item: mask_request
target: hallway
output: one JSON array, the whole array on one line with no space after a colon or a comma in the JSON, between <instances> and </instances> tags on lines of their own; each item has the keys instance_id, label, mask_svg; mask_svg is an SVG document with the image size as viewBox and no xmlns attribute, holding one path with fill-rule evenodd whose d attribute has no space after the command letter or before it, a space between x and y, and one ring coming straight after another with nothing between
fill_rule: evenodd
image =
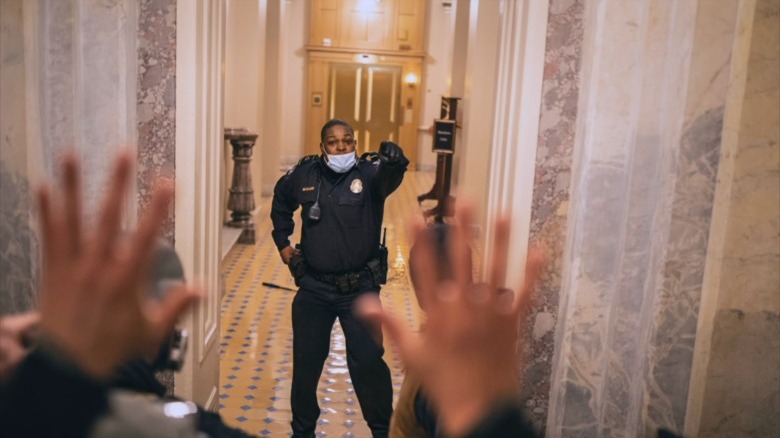
<instances>
[{"instance_id":1,"label":"hallway","mask_svg":"<svg viewBox=\"0 0 780 438\"><path fill-rule=\"evenodd\" d=\"M220 392L219 411L228 424L260 436L285 436L289 434L291 418L289 396L292 373L292 334L290 317L291 305L295 292L262 286L263 281L295 289L287 268L282 263L270 235L271 225L269 216L271 197L261 199L260 215L256 218L257 242L254 246L236 245L224 260L225 295L222 299L220 358ZM434 174L425 172L408 172L401 187L389 197L385 207L384 225L387 229L387 241L390 255L388 281L381 294L383 304L407 321L410 326L418 326L420 316L407 274L407 259L410 243L406 240L405 226L408 219L419 212L416 196L428 191L433 184ZM331 336L331 351L317 389L322 411L317 430L318 436L347 437L363 437L371 435L362 417L347 370L343 335L337 321ZM391 370L396 399L403 376L401 363L385 338L385 359ZM298 241L299 217L296 211L296 233L290 241Z\"/></svg>"}]
</instances>

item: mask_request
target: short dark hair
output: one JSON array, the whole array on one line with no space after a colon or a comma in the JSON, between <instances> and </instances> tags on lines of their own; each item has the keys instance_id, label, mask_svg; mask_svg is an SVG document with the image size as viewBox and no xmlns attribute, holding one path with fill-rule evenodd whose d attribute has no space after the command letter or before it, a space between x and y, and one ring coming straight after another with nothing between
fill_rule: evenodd
<instances>
[{"instance_id":1,"label":"short dark hair","mask_svg":"<svg viewBox=\"0 0 780 438\"><path fill-rule=\"evenodd\" d=\"M350 130L354 134L354 130L350 124L346 121L342 119L335 118L330 120L324 124L321 130L321 142L323 143L325 142L326 132L331 128L338 125L344 126Z\"/></svg>"}]
</instances>

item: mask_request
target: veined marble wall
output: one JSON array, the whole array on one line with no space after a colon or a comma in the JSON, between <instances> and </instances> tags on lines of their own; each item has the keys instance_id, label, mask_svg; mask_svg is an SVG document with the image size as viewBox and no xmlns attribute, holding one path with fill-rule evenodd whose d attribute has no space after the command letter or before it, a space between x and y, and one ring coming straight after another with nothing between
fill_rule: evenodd
<instances>
[{"instance_id":1,"label":"veined marble wall","mask_svg":"<svg viewBox=\"0 0 780 438\"><path fill-rule=\"evenodd\" d=\"M29 187L42 177L49 178L58 174L58 162L64 151L73 150L82 161L85 203L86 209L93 209L100 200L114 153L119 147L135 142L135 52L136 10L134 1L97 2L86 0L4 0L3 26L2 39L12 56L2 58L3 78L2 118L4 131L13 134L8 144L4 144L2 160L4 174L12 183L2 187L4 203L2 215L3 226L13 227L10 241L2 240L3 252L10 262L2 267L12 273L0 296L11 300L2 303L2 313L28 310L33 306L37 281L36 220ZM6 91L14 97L6 101Z\"/></svg>"},{"instance_id":2,"label":"veined marble wall","mask_svg":"<svg viewBox=\"0 0 780 438\"><path fill-rule=\"evenodd\" d=\"M24 28L24 0L0 0L0 94L2 98L0 110L0 315L28 310L37 305L34 292L37 288L38 252L38 237L32 224L30 214L32 201L27 172L28 155L26 147L27 139L26 108L26 88L25 65L28 60L25 53Z\"/></svg>"},{"instance_id":3,"label":"veined marble wall","mask_svg":"<svg viewBox=\"0 0 780 438\"><path fill-rule=\"evenodd\" d=\"M152 194L152 182L155 177L165 177L172 185L175 179L175 140L176 126L175 122L176 50L176 0L140 0L138 21L137 58L138 65L136 102L137 106L137 180L136 201L139 214L143 214ZM170 207L168 216L162 226L163 237L170 242L175 242L175 218L174 209ZM172 396L174 392L174 375L172 371L158 372L156 377L166 386L168 395Z\"/></svg>"},{"instance_id":4,"label":"veined marble wall","mask_svg":"<svg viewBox=\"0 0 780 438\"><path fill-rule=\"evenodd\" d=\"M554 330L558 314L559 293L561 285L561 261L563 257L568 211L572 155L578 104L580 63L583 34L583 18L584 0L552 0L549 6L539 136L537 147L530 229L530 241L543 245L552 264L540 280L533 315L524 322L525 341L523 345L523 397L526 401L529 414L538 430L544 430L547 417L550 388L550 378L554 346Z\"/></svg>"},{"instance_id":5,"label":"veined marble wall","mask_svg":"<svg viewBox=\"0 0 780 438\"><path fill-rule=\"evenodd\" d=\"M137 53L138 70L137 79L137 158L138 162L137 185L137 204L141 215L150 198L152 190L151 184L154 177L161 176L173 182L175 175L175 127L176 43L176 0L140 0L138 24ZM174 214L172 208L163 226L164 237L172 243L174 240Z\"/></svg>"},{"instance_id":6,"label":"veined marble wall","mask_svg":"<svg viewBox=\"0 0 780 438\"><path fill-rule=\"evenodd\" d=\"M740 30L733 83L724 123L724 139L715 198L714 214L697 337L694 374L691 384L685 435L703 437L776 436L780 431L780 285L780 80L780 0L751 0L740 3Z\"/></svg>"},{"instance_id":7,"label":"veined marble wall","mask_svg":"<svg viewBox=\"0 0 780 438\"><path fill-rule=\"evenodd\" d=\"M662 428L681 433L684 423L721 142L732 51L737 33L737 0L707 1L685 0L642 0L627 2L600 0L585 3L582 63L566 240L563 252L561 286L546 433L550 436L649 436Z\"/></svg>"},{"instance_id":8,"label":"veined marble wall","mask_svg":"<svg viewBox=\"0 0 780 438\"><path fill-rule=\"evenodd\" d=\"M86 208L91 210L100 202L115 152L121 147L135 147L138 138L138 204L128 195L127 223L132 224L149 194L149 175L172 172L174 140L175 0L1 0L2 13L0 71L3 98L0 119L2 130L0 234L2 281L0 296L0 313L11 313L31 309L35 303L38 255L35 208L31 200L30 186L41 178L50 178L58 173L58 160L65 151L72 150L81 158ZM172 238L172 219L165 230Z\"/></svg>"},{"instance_id":9,"label":"veined marble wall","mask_svg":"<svg viewBox=\"0 0 780 438\"><path fill-rule=\"evenodd\" d=\"M95 208L101 200L103 189L113 162L112 157L119 148L134 144L135 138L136 45L137 9L136 0L118 0L110 2L97 2L89 0L39 0L30 3L25 12L31 15L28 19L35 22L29 40L32 57L36 57L36 65L32 65L29 72L32 84L28 97L29 113L38 115L38 125L32 128L40 134L40 142L36 146L28 142L28 148L38 149L44 165L43 176L57 175L59 158L66 151L73 149L82 162L85 200L87 208Z\"/></svg>"}]
</instances>

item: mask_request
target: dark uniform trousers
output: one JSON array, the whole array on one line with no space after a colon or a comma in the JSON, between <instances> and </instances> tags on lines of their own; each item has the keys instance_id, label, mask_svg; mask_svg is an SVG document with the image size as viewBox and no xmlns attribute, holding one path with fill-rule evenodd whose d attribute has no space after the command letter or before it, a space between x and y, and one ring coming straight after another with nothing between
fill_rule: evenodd
<instances>
[{"instance_id":1,"label":"dark uniform trousers","mask_svg":"<svg viewBox=\"0 0 780 438\"><path fill-rule=\"evenodd\" d=\"M331 329L337 317L340 322L346 339L347 363L351 379L364 417L374 437L387 437L392 410L392 388L390 371L383 359L384 349L381 343L381 330L373 331L353 314L352 307L356 298L364 293L378 293L370 281L353 292L344 293L334 286L319 281L307 275L300 279L300 288L294 299L292 308L293 348L294 357L291 402L293 418L292 427L294 437L314 437L316 423L321 411L317 399L317 385L329 353Z\"/></svg>"}]
</instances>

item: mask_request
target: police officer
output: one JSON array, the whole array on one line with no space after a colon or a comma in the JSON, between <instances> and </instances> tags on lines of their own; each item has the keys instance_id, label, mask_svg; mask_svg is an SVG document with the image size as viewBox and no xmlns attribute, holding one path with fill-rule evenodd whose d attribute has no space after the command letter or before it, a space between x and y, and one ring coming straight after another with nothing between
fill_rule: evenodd
<instances>
[{"instance_id":1,"label":"police officer","mask_svg":"<svg viewBox=\"0 0 780 438\"><path fill-rule=\"evenodd\" d=\"M381 142L379 154L367 153L358 160L355 153L357 144L352 127L345 120L331 119L321 129L321 156L306 156L276 183L271 214L273 225L272 236L284 263L288 264L299 288L293 303L292 315L293 335L293 376L291 398L293 437L314 437L316 422L320 413L316 392L318 382L329 351L331 330L336 318L340 321L346 340L348 368L363 415L374 437L387 437L392 408L392 390L390 372L382 357L381 331L371 330L353 315L352 304L359 295L366 293L378 294L387 268L386 263L381 263L380 238L385 199L400 185L409 162L398 145L388 141ZM293 213L301 206L302 229L300 246L293 248L288 240L294 229Z\"/></svg>"}]
</instances>

